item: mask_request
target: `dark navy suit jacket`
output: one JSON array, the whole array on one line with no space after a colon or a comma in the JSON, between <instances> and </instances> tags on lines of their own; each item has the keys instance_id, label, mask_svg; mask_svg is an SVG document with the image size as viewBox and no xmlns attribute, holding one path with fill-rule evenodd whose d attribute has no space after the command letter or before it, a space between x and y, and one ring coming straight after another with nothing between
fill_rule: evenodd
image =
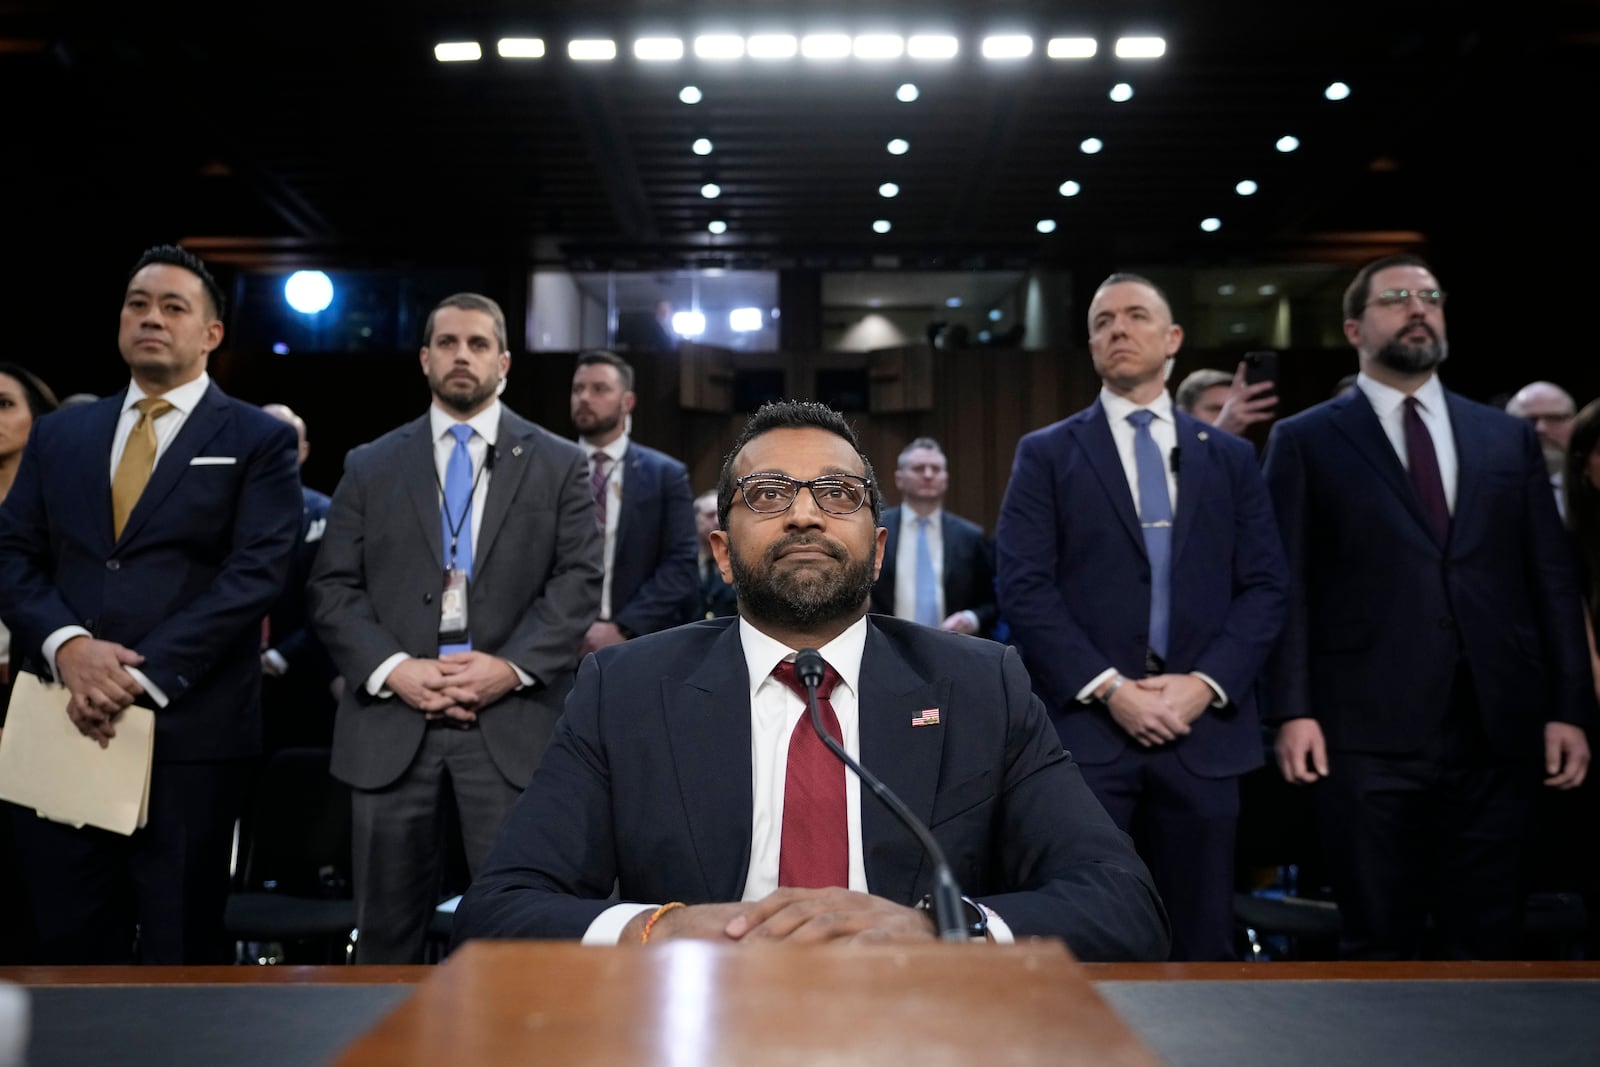
<instances>
[{"instance_id":1,"label":"dark navy suit jacket","mask_svg":"<svg viewBox=\"0 0 1600 1067\"><path fill-rule=\"evenodd\" d=\"M698 544L688 472L683 463L630 439L623 461L622 495L612 567L611 598L612 620L633 635L651 633L699 617L689 606L698 602Z\"/></svg>"},{"instance_id":2,"label":"dark navy suit jacket","mask_svg":"<svg viewBox=\"0 0 1600 1067\"><path fill-rule=\"evenodd\" d=\"M993 546L979 525L945 510L940 511L940 527L943 549L943 584L946 615L963 610L971 610L978 616L980 636L989 636L997 617ZM872 611L893 616L898 547L903 509L895 507L883 512L883 525L888 531L882 569L872 592Z\"/></svg>"},{"instance_id":3,"label":"dark navy suit jacket","mask_svg":"<svg viewBox=\"0 0 1600 1067\"><path fill-rule=\"evenodd\" d=\"M1527 422L1449 392L1445 394L1458 460L1457 496L1449 538L1442 548L1428 532L1419 500L1367 397L1358 391L1276 423L1269 438L1264 467L1286 545L1292 583L1288 627L1269 667L1271 721L1314 715L1330 747L1376 752L1416 752L1444 720L1458 663L1469 668L1489 742L1501 754L1538 756L1546 720L1591 728L1594 702L1579 590L1537 440Z\"/></svg>"},{"instance_id":4,"label":"dark navy suit jacket","mask_svg":"<svg viewBox=\"0 0 1600 1067\"><path fill-rule=\"evenodd\" d=\"M1079 703L1076 695L1108 666L1135 680L1145 675L1151 573L1135 504L1104 409L1098 401L1077 414L1024 436L1017 450L997 529L997 568L1001 609L1066 746L1082 764L1111 762L1135 743L1097 702ZM1175 745L1183 764L1195 774L1213 778L1241 774L1263 763L1256 692L1257 677L1283 622L1287 581L1281 544L1254 448L1247 441L1174 411L1179 462L1172 546L1170 638L1166 661L1167 673L1203 672L1222 687L1231 703L1207 710Z\"/></svg>"},{"instance_id":5,"label":"dark navy suit jacket","mask_svg":"<svg viewBox=\"0 0 1600 1067\"><path fill-rule=\"evenodd\" d=\"M113 539L109 456L126 392L53 414L35 424L13 487L0 508L0 616L12 630L14 647L48 678L40 653L43 640L61 627L77 625L146 656L139 668L170 700L156 715L156 760L218 759L252 755L261 750L259 642L261 621L283 587L302 511L294 429L254 407L231 399L213 382L161 457L120 538Z\"/></svg>"},{"instance_id":6,"label":"dark navy suit jacket","mask_svg":"<svg viewBox=\"0 0 1600 1067\"><path fill-rule=\"evenodd\" d=\"M306 588L326 526L331 497L312 489L302 488L303 510L289 575L283 592L270 613L270 646L283 656L289 667L290 677L313 678L324 688L336 673L332 663L310 625Z\"/></svg>"},{"instance_id":7,"label":"dark navy suit jacket","mask_svg":"<svg viewBox=\"0 0 1600 1067\"><path fill-rule=\"evenodd\" d=\"M608 905L615 886L622 901L708 903L740 900L746 880L752 834L750 690L738 619L704 621L600 650L584 660L551 746L456 915L456 937L578 938ZM932 829L964 891L995 909L1017 935L1060 935L1082 959L1164 959L1169 948L1165 916L1143 863L1089 790L1048 724L1014 649L876 615L868 623L860 683L860 758ZM863 788L861 830L869 891L902 904L912 904L931 888L932 868L916 837ZM939 708L938 725L912 725L927 708Z\"/></svg>"}]
</instances>

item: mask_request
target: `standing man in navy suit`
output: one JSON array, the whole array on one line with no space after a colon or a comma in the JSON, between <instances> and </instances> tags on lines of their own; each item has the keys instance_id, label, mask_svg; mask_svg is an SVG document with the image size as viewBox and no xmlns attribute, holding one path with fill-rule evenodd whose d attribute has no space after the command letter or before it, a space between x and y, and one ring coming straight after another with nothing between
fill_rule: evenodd
<instances>
[{"instance_id":1,"label":"standing man in navy suit","mask_svg":"<svg viewBox=\"0 0 1600 1067\"><path fill-rule=\"evenodd\" d=\"M605 577L600 616L589 628L580 647L580 656L641 634L656 632L700 616L694 609L698 586L696 525L689 479L685 464L631 440L630 417L635 405L633 367L610 351L594 350L580 354L571 388L571 415L588 461L597 520L605 542Z\"/></svg>"},{"instance_id":2,"label":"standing man in navy suit","mask_svg":"<svg viewBox=\"0 0 1600 1067\"><path fill-rule=\"evenodd\" d=\"M459 840L469 873L478 873L501 822L534 771L572 683L579 638L596 616L601 578L600 548L582 453L574 444L515 414L497 398L511 363L504 314L497 302L478 293L446 296L429 314L418 359L432 398L425 414L348 453L308 590L314 626L346 681L335 719L331 771L352 787L353 883L359 928L358 963L421 963L431 916L442 895L450 840Z\"/></svg>"},{"instance_id":3,"label":"standing man in navy suit","mask_svg":"<svg viewBox=\"0 0 1600 1067\"><path fill-rule=\"evenodd\" d=\"M1551 789L1573 789L1586 778L1594 700L1580 596L1535 430L1525 421L1444 390L1436 370L1448 355L1443 288L1424 260L1400 254L1361 268L1344 295L1344 332L1361 361L1355 390L1277 424L1269 439L1264 466L1287 550L1292 585L1288 625L1268 672L1278 765L1289 782L1311 785L1342 923L1341 950L1351 958L1510 958L1519 952L1525 896L1522 861L1540 779ZM1430 913L1438 942L1423 941Z\"/></svg>"},{"instance_id":4,"label":"standing man in navy suit","mask_svg":"<svg viewBox=\"0 0 1600 1067\"><path fill-rule=\"evenodd\" d=\"M134 701L154 709L156 728L147 825L126 837L91 827L76 829L13 808L19 848L37 923L42 961L54 963L218 963L227 958L222 922L232 833L246 784L245 762L261 750L259 643L261 620L283 588L301 512L294 431L253 406L229 398L208 378L207 357L223 340L223 297L203 262L184 249L164 245L144 252L130 276L122 306L119 346L132 375L126 391L58 414L35 425L12 490L0 510L0 614L32 670L61 681L71 693L68 713L80 733L105 743L116 733L115 716Z\"/></svg>"},{"instance_id":5,"label":"standing man in navy suit","mask_svg":"<svg viewBox=\"0 0 1600 1067\"><path fill-rule=\"evenodd\" d=\"M820 404L790 401L765 405L752 416L724 462L719 482L720 528L711 538L721 571L738 589L739 618L707 620L604 649L584 660L552 745L456 915L456 936L574 938L601 945L690 938L746 943L932 939L935 930L924 905L935 875L919 839L821 743L806 713L793 662L799 649L815 648L828 668L819 690L819 711L839 744L880 777L939 841L959 885L974 897L963 904L969 937L1055 936L1082 959L1160 959L1168 951L1165 919L1145 867L1086 787L1052 730L1013 648L865 613L885 544L872 469L844 417Z\"/></svg>"},{"instance_id":6,"label":"standing man in navy suit","mask_svg":"<svg viewBox=\"0 0 1600 1067\"><path fill-rule=\"evenodd\" d=\"M873 588L872 610L959 633L989 636L997 616L994 580L994 549L980 525L942 509L949 482L946 456L935 439L921 436L908 444L898 458L894 481L901 494L901 507L885 510L882 522L888 533L882 570Z\"/></svg>"},{"instance_id":7,"label":"standing man in navy suit","mask_svg":"<svg viewBox=\"0 0 1600 1067\"><path fill-rule=\"evenodd\" d=\"M1286 579L1282 550L1254 449L1248 442L1175 411L1164 380L1183 339L1163 292L1142 276L1118 273L1101 283L1089 308L1089 348L1103 385L1097 402L1074 416L1024 436L1018 447L996 534L1000 607L1066 746L1119 826L1134 831L1172 917L1174 960L1232 959L1232 903L1240 776L1263 764L1256 680L1284 619Z\"/></svg>"},{"instance_id":8,"label":"standing man in navy suit","mask_svg":"<svg viewBox=\"0 0 1600 1067\"><path fill-rule=\"evenodd\" d=\"M262 630L263 711L267 752L289 747L329 747L337 696L337 672L310 623L306 586L325 531L331 498L303 484L301 522L288 579ZM285 404L266 404L262 410L295 428L298 440L297 463L302 467L311 450L305 420Z\"/></svg>"}]
</instances>

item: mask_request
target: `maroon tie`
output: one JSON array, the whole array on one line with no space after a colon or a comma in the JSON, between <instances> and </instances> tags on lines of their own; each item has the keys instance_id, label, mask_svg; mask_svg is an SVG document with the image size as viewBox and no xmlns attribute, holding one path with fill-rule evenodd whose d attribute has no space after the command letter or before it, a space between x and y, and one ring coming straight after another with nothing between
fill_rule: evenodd
<instances>
[{"instance_id":1,"label":"maroon tie","mask_svg":"<svg viewBox=\"0 0 1600 1067\"><path fill-rule=\"evenodd\" d=\"M599 528L604 531L607 520L607 494L611 459L605 452L597 451L592 455L593 469L591 475L591 486L596 508L596 521Z\"/></svg>"},{"instance_id":2,"label":"maroon tie","mask_svg":"<svg viewBox=\"0 0 1600 1067\"><path fill-rule=\"evenodd\" d=\"M849 858L844 765L817 736L807 712L802 714L791 734L788 754L778 881L780 886L809 887L849 886ZM818 708L825 731L842 743L842 731L829 697L840 675L829 665L818 689ZM806 691L792 662L778 663L773 676L806 700Z\"/></svg>"},{"instance_id":3,"label":"maroon tie","mask_svg":"<svg viewBox=\"0 0 1600 1067\"><path fill-rule=\"evenodd\" d=\"M1404 434L1407 448L1409 473L1436 542L1442 546L1447 542L1450 525L1449 510L1432 438L1418 411L1418 403L1414 397L1407 397L1404 403Z\"/></svg>"}]
</instances>

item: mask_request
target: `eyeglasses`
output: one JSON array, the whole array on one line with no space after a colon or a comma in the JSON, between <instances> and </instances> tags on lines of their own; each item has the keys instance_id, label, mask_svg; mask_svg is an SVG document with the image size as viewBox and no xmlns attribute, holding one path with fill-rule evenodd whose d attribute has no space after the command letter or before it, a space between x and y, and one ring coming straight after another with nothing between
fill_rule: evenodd
<instances>
[{"instance_id":1,"label":"eyeglasses","mask_svg":"<svg viewBox=\"0 0 1600 1067\"><path fill-rule=\"evenodd\" d=\"M1406 305L1413 296L1429 307L1443 307L1447 294L1441 289L1386 289L1377 293L1367 302L1368 306L1375 303L1385 307L1396 307Z\"/></svg>"},{"instance_id":2,"label":"eyeglasses","mask_svg":"<svg viewBox=\"0 0 1600 1067\"><path fill-rule=\"evenodd\" d=\"M803 487L809 488L815 503L825 513L842 516L855 513L871 500L871 482L864 477L848 475L831 475L805 481L774 473L753 473L737 479L735 483L748 507L758 514L774 514L786 512L794 503Z\"/></svg>"}]
</instances>

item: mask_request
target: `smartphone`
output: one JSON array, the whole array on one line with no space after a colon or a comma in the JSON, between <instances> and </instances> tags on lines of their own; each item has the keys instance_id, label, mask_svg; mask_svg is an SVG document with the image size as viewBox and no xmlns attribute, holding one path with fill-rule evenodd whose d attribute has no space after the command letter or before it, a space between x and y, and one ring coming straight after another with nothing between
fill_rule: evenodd
<instances>
[{"instance_id":1,"label":"smartphone","mask_svg":"<svg viewBox=\"0 0 1600 1067\"><path fill-rule=\"evenodd\" d=\"M1275 351L1266 350L1246 352L1242 358L1245 365L1245 384L1249 385L1265 381L1275 382L1277 375L1277 359L1279 354Z\"/></svg>"}]
</instances>

